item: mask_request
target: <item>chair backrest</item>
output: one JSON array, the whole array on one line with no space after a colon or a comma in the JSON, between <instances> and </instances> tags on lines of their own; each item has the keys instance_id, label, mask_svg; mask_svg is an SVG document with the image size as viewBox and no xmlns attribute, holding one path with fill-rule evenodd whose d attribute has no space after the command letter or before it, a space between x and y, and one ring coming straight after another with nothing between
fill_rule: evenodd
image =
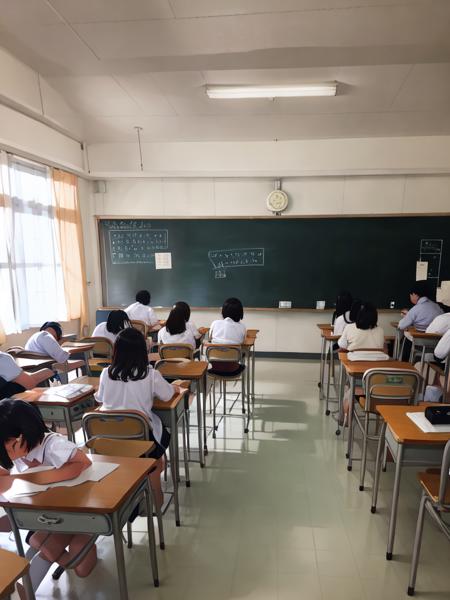
<instances>
[{"instance_id":1,"label":"chair backrest","mask_svg":"<svg viewBox=\"0 0 450 600\"><path fill-rule=\"evenodd\" d=\"M447 489L450 484L450 475L449 471L450 467L450 439L446 444L444 451L441 469L438 502L442 505L449 507L449 503L445 504L446 493L447 495Z\"/></svg>"},{"instance_id":2,"label":"chair backrest","mask_svg":"<svg viewBox=\"0 0 450 600\"><path fill-rule=\"evenodd\" d=\"M18 356L20 353L25 351L24 347L20 346L13 346L6 349L6 353L7 353L13 356Z\"/></svg>"},{"instance_id":3,"label":"chair backrest","mask_svg":"<svg viewBox=\"0 0 450 600\"><path fill-rule=\"evenodd\" d=\"M365 408L366 412L373 411L377 405L396 404L400 405L417 403L416 402L422 379L418 372L404 369L378 368L374 368L366 371L363 376L362 382L366 399Z\"/></svg>"},{"instance_id":4,"label":"chair backrest","mask_svg":"<svg viewBox=\"0 0 450 600\"><path fill-rule=\"evenodd\" d=\"M158 351L161 359L180 358L184 358L189 360L193 360L194 348L189 344L175 343L177 344L159 344Z\"/></svg>"},{"instance_id":5,"label":"chair backrest","mask_svg":"<svg viewBox=\"0 0 450 600\"><path fill-rule=\"evenodd\" d=\"M92 336L90 337L85 337L77 341L80 342L91 343L95 344L92 350L93 355L100 355L111 359L113 352L113 345L111 341L107 338L98 336Z\"/></svg>"},{"instance_id":6,"label":"chair backrest","mask_svg":"<svg viewBox=\"0 0 450 600\"><path fill-rule=\"evenodd\" d=\"M95 438L122 439L149 440L151 428L150 422L146 415L140 411L126 410L102 411L97 411L85 413L82 418L82 423L83 433L86 441Z\"/></svg>"},{"instance_id":7,"label":"chair backrest","mask_svg":"<svg viewBox=\"0 0 450 600\"><path fill-rule=\"evenodd\" d=\"M146 323L144 321L138 320L130 320L131 326L136 329L140 331L144 336L146 339L147 335L148 327Z\"/></svg>"},{"instance_id":8,"label":"chair backrest","mask_svg":"<svg viewBox=\"0 0 450 600\"><path fill-rule=\"evenodd\" d=\"M209 344L205 346L206 353L206 357L208 361L224 362L231 362L240 363L242 360L242 351L240 346L236 345L213 344Z\"/></svg>"}]
</instances>

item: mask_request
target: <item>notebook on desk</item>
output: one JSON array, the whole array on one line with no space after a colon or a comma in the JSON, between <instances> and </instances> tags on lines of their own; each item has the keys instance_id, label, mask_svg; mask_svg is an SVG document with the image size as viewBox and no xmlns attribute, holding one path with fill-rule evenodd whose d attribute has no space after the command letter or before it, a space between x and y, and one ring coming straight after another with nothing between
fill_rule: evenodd
<instances>
[{"instance_id":1,"label":"notebook on desk","mask_svg":"<svg viewBox=\"0 0 450 600\"><path fill-rule=\"evenodd\" d=\"M72 383L70 384L65 384L60 386L56 386L48 388L43 394L49 396L57 396L68 399L73 398L93 390L93 386L89 384L84 384Z\"/></svg>"},{"instance_id":2,"label":"notebook on desk","mask_svg":"<svg viewBox=\"0 0 450 600\"><path fill-rule=\"evenodd\" d=\"M353 361L385 361L390 360L390 356L381 351L352 351L347 354L348 360Z\"/></svg>"}]
</instances>

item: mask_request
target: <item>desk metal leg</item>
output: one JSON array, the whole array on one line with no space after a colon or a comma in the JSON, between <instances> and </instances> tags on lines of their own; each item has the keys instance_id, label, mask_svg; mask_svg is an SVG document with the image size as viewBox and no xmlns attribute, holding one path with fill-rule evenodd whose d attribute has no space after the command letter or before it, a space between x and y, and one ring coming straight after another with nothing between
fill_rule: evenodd
<instances>
[{"instance_id":1,"label":"desk metal leg","mask_svg":"<svg viewBox=\"0 0 450 600\"><path fill-rule=\"evenodd\" d=\"M332 346L331 342L328 346L326 353L325 366L325 371L328 364L327 380L326 391L326 409L325 414L328 415L330 414L329 405L330 387L331 383L331 379L332 351L333 353Z\"/></svg>"},{"instance_id":2,"label":"desk metal leg","mask_svg":"<svg viewBox=\"0 0 450 600\"><path fill-rule=\"evenodd\" d=\"M340 424L343 420L343 400L345 384L344 383L344 370L342 362L340 363L339 372L338 397L338 426L336 431L336 435L340 435L341 431L340 430Z\"/></svg>"},{"instance_id":3,"label":"desk metal leg","mask_svg":"<svg viewBox=\"0 0 450 600\"><path fill-rule=\"evenodd\" d=\"M203 395L203 409L202 413L203 421L202 423L203 427L203 446L204 454L200 453L200 466L203 468L205 465L205 461L204 456L208 454L207 439L206 416L207 392L207 376L206 371L202 379L202 380L197 382L197 388L203 388L201 391Z\"/></svg>"},{"instance_id":4,"label":"desk metal leg","mask_svg":"<svg viewBox=\"0 0 450 600\"><path fill-rule=\"evenodd\" d=\"M186 487L190 487L189 461L186 437L186 411L184 411L182 418L182 427L183 449L184 465L185 471L185 475Z\"/></svg>"},{"instance_id":5,"label":"desk metal leg","mask_svg":"<svg viewBox=\"0 0 450 600\"><path fill-rule=\"evenodd\" d=\"M149 546L150 557L154 586L159 588L159 580L156 550L155 535L153 519L153 507L152 494L149 477L147 479L147 485L145 491L147 514L147 526Z\"/></svg>"},{"instance_id":6,"label":"desk metal leg","mask_svg":"<svg viewBox=\"0 0 450 600\"><path fill-rule=\"evenodd\" d=\"M347 453L347 457L348 461L347 470L350 471L352 470L352 459L353 437L353 407L355 388L355 377L351 376L350 379L350 392L349 396L348 419L348 432Z\"/></svg>"},{"instance_id":7,"label":"desk metal leg","mask_svg":"<svg viewBox=\"0 0 450 600\"><path fill-rule=\"evenodd\" d=\"M252 383L252 396L251 394L252 400L252 411L254 406L255 400L255 345L253 345L251 354L252 358L252 377L251 375Z\"/></svg>"},{"instance_id":8,"label":"desk metal leg","mask_svg":"<svg viewBox=\"0 0 450 600\"><path fill-rule=\"evenodd\" d=\"M119 583L120 600L128 600L128 595L126 575L124 559L123 545L122 534L118 516L115 512L112 516L112 525L116 559L117 570Z\"/></svg>"},{"instance_id":9,"label":"desk metal leg","mask_svg":"<svg viewBox=\"0 0 450 600\"><path fill-rule=\"evenodd\" d=\"M67 436L69 441L75 442L75 436L70 416L70 409L69 409L65 407L63 409L64 413L65 427L66 425L67 432Z\"/></svg>"},{"instance_id":10,"label":"desk metal leg","mask_svg":"<svg viewBox=\"0 0 450 600\"><path fill-rule=\"evenodd\" d=\"M326 354L325 356L326 348L326 338L322 335L321 347L320 360L320 366L319 383L318 385L320 389L319 394L319 399L323 399L324 395L323 392L324 382L325 360Z\"/></svg>"},{"instance_id":11,"label":"desk metal leg","mask_svg":"<svg viewBox=\"0 0 450 600\"><path fill-rule=\"evenodd\" d=\"M21 557L25 557L25 555L21 537L20 532L16 524L12 511L5 507L4 509L9 519L13 532L18 553ZM23 575L22 581L27 595L27 600L34 600L35 596L31 580L30 573L28 572Z\"/></svg>"},{"instance_id":12,"label":"desk metal leg","mask_svg":"<svg viewBox=\"0 0 450 600\"><path fill-rule=\"evenodd\" d=\"M178 473L178 463L177 459L178 439L177 420L173 410L171 412L171 425L170 450L170 464L173 486L175 516L176 526L180 526L179 502L178 491L178 482L179 478Z\"/></svg>"},{"instance_id":13,"label":"desk metal leg","mask_svg":"<svg viewBox=\"0 0 450 600\"><path fill-rule=\"evenodd\" d=\"M382 426L380 433L380 438L378 443L377 450L375 465L374 484L373 482L372 499L371 512L376 513L377 499L379 487L379 482L381 470L382 457L382 453L385 443L386 422L383 421Z\"/></svg>"},{"instance_id":14,"label":"desk metal leg","mask_svg":"<svg viewBox=\"0 0 450 600\"><path fill-rule=\"evenodd\" d=\"M386 560L392 560L394 542L396 525L398 504L402 466L403 444L398 444L396 462L395 476L391 512L389 526L388 543L387 545Z\"/></svg>"}]
</instances>

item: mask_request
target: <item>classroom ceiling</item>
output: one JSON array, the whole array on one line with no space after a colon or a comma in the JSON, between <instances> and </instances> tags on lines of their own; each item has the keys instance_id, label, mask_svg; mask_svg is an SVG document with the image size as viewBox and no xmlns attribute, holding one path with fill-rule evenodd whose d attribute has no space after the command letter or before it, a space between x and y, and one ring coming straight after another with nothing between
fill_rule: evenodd
<instances>
[{"instance_id":1,"label":"classroom ceiling","mask_svg":"<svg viewBox=\"0 0 450 600\"><path fill-rule=\"evenodd\" d=\"M91 143L135 141L134 126L141 126L143 141L211 141L291 139L450 134L450 0L4 0L0 0L0 44L41 73L54 88L61 92L71 106L82 115L86 140ZM339 81L337 97L265 100L209 100L205 94L204 84L246 83L255 84L331 81Z\"/></svg>"}]
</instances>

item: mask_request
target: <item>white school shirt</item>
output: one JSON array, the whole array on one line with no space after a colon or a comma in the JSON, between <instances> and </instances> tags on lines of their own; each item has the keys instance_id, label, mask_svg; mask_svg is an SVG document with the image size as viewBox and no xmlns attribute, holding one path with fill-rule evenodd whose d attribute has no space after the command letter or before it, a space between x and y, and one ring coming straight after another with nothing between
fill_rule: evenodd
<instances>
[{"instance_id":1,"label":"white school shirt","mask_svg":"<svg viewBox=\"0 0 450 600\"><path fill-rule=\"evenodd\" d=\"M10 382L16 379L22 372L22 370L17 364L12 356L4 352L0 351L0 375L6 382Z\"/></svg>"},{"instance_id":2,"label":"white school shirt","mask_svg":"<svg viewBox=\"0 0 450 600\"><path fill-rule=\"evenodd\" d=\"M223 344L242 344L246 335L246 326L242 321L236 322L229 317L223 319L215 320L211 325L209 331L209 336L212 343Z\"/></svg>"},{"instance_id":3,"label":"white school shirt","mask_svg":"<svg viewBox=\"0 0 450 600\"><path fill-rule=\"evenodd\" d=\"M92 334L92 337L102 337L106 338L110 340L112 344L114 344L118 334L111 333L111 332L107 330L107 324L106 322L102 322L96 326Z\"/></svg>"},{"instance_id":4,"label":"white school shirt","mask_svg":"<svg viewBox=\"0 0 450 600\"><path fill-rule=\"evenodd\" d=\"M434 355L438 358L442 360L446 358L450 353L450 328L443 336L439 341L434 350Z\"/></svg>"},{"instance_id":5,"label":"white school shirt","mask_svg":"<svg viewBox=\"0 0 450 600\"><path fill-rule=\"evenodd\" d=\"M56 360L59 363L64 363L69 359L70 355L68 351L64 350L52 335L46 331L40 331L32 335L26 343L25 348L27 350L44 354L49 356Z\"/></svg>"},{"instance_id":6,"label":"white school shirt","mask_svg":"<svg viewBox=\"0 0 450 600\"><path fill-rule=\"evenodd\" d=\"M450 313L444 313L437 316L430 324L426 329L426 333L435 333L443 335L450 329Z\"/></svg>"},{"instance_id":7,"label":"white school shirt","mask_svg":"<svg viewBox=\"0 0 450 600\"><path fill-rule=\"evenodd\" d=\"M158 343L167 344L189 344L195 349L196 345L194 336L192 333L192 331L187 328L184 332L177 334L170 334L165 326L159 330L158 335Z\"/></svg>"},{"instance_id":8,"label":"white school shirt","mask_svg":"<svg viewBox=\"0 0 450 600\"><path fill-rule=\"evenodd\" d=\"M334 323L333 331L333 335L341 335L343 332L346 326L351 323L350 318L350 311L346 311L345 314L341 315L337 317Z\"/></svg>"},{"instance_id":9,"label":"white school shirt","mask_svg":"<svg viewBox=\"0 0 450 600\"><path fill-rule=\"evenodd\" d=\"M161 442L162 430L162 424L160 419L152 410L154 396L164 402L170 401L173 396L175 391L173 386L166 381L159 372L150 367L145 378L136 381L130 380L126 382L119 380L114 380L109 377L108 368L103 369L100 378L98 391L95 395L96 401L102 404L99 410L136 410L142 412L147 415L151 423L154 437L157 442Z\"/></svg>"},{"instance_id":10,"label":"white school shirt","mask_svg":"<svg viewBox=\"0 0 450 600\"><path fill-rule=\"evenodd\" d=\"M18 459L14 461L14 465L20 473L31 467L28 463L36 461L42 465L51 466L58 468L62 467L76 453L77 449L76 444L68 440L63 435L51 432L46 433L42 442L29 451L27 455L22 459Z\"/></svg>"},{"instance_id":11,"label":"white school shirt","mask_svg":"<svg viewBox=\"0 0 450 600\"><path fill-rule=\"evenodd\" d=\"M186 324L186 328L190 330L195 339L199 339L201 336L200 332L199 332L197 327L190 319Z\"/></svg>"},{"instance_id":12,"label":"white school shirt","mask_svg":"<svg viewBox=\"0 0 450 600\"><path fill-rule=\"evenodd\" d=\"M138 320L142 321L150 326L155 325L159 321L154 310L149 306L143 304L139 302L135 302L126 308L125 311L130 319L131 320Z\"/></svg>"},{"instance_id":13,"label":"white school shirt","mask_svg":"<svg viewBox=\"0 0 450 600\"><path fill-rule=\"evenodd\" d=\"M359 349L371 349L378 348L382 349L384 346L384 331L379 325L374 328L365 330L363 329L358 329L355 323L353 323L346 326L338 342L339 347L351 351Z\"/></svg>"}]
</instances>

